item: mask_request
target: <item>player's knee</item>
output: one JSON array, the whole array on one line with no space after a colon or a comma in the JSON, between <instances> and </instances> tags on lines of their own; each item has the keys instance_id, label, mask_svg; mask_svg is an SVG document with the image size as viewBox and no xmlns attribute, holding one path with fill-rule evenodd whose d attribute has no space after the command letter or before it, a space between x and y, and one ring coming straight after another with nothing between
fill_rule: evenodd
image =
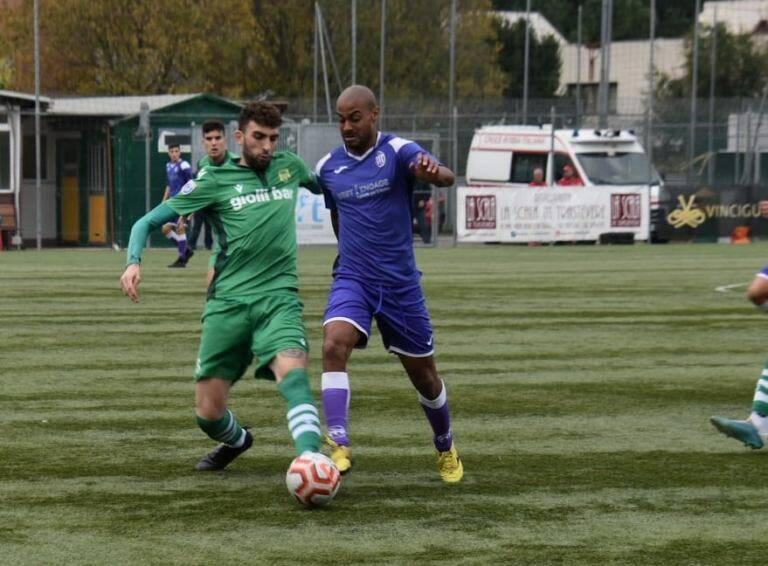
<instances>
[{"instance_id":1,"label":"player's knee","mask_svg":"<svg viewBox=\"0 0 768 566\"><path fill-rule=\"evenodd\" d=\"M195 408L197 416L208 421L214 421L219 419L226 413L226 400L217 396L198 395L196 398L196 404Z\"/></svg>"},{"instance_id":2,"label":"player's knee","mask_svg":"<svg viewBox=\"0 0 768 566\"><path fill-rule=\"evenodd\" d=\"M768 300L768 279L761 277L757 277L749 286L746 293L746 298L758 307Z\"/></svg>"},{"instance_id":3,"label":"player's knee","mask_svg":"<svg viewBox=\"0 0 768 566\"><path fill-rule=\"evenodd\" d=\"M326 360L333 360L342 362L346 362L350 357L354 344L335 336L325 336L323 343L323 358Z\"/></svg>"},{"instance_id":4,"label":"player's knee","mask_svg":"<svg viewBox=\"0 0 768 566\"><path fill-rule=\"evenodd\" d=\"M196 406L196 413L198 417L211 421L215 421L221 418L226 411L226 407L220 406L213 403L202 403L198 402Z\"/></svg>"}]
</instances>

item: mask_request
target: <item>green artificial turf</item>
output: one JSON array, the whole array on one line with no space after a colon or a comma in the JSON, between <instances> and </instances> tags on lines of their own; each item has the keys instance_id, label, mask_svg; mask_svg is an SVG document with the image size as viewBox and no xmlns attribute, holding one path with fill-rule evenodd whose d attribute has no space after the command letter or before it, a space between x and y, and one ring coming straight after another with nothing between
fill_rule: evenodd
<instances>
[{"instance_id":1,"label":"green artificial turf","mask_svg":"<svg viewBox=\"0 0 768 566\"><path fill-rule=\"evenodd\" d=\"M743 300L743 287L717 293L717 286L747 283L768 258L768 244L746 246L690 245L603 247L567 246L543 247L480 246L417 250L436 335L438 367L448 386L457 445L465 464L465 480L457 486L442 485L437 473L428 425L397 359L383 351L376 330L368 350L355 352L349 369L352 385L351 425L356 464L330 507L307 512L290 499L282 479L293 454L281 399L272 384L247 377L233 389L232 406L241 422L254 426L255 446L224 473L196 474L192 465L214 445L195 427L192 376L204 299L205 252L197 254L186 271L166 269L174 254L164 249L146 253L141 304L133 305L118 290L124 254L103 250L0 252L0 563L7 564L605 564L745 564L765 561L768 452L748 450L714 431L707 419L713 414L745 418L767 351L768 318ZM319 392L321 324L334 249L303 248L299 257L306 321L312 343L311 375Z\"/></svg>"}]
</instances>

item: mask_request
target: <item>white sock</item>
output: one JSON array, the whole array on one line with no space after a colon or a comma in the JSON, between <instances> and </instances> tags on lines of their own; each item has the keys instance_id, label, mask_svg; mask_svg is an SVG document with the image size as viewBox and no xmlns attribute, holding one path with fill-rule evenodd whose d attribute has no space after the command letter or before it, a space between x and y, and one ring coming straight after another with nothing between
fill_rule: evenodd
<instances>
[{"instance_id":1,"label":"white sock","mask_svg":"<svg viewBox=\"0 0 768 566\"><path fill-rule=\"evenodd\" d=\"M419 400L421 404L432 409L440 409L446 403L447 399L447 393L445 385L441 379L442 388L440 393L435 399L431 400L427 399L417 392Z\"/></svg>"},{"instance_id":2,"label":"white sock","mask_svg":"<svg viewBox=\"0 0 768 566\"><path fill-rule=\"evenodd\" d=\"M237 448L243 446L246 436L246 431L247 430L243 429L239 439L234 443L229 445L232 446L230 447Z\"/></svg>"}]
</instances>

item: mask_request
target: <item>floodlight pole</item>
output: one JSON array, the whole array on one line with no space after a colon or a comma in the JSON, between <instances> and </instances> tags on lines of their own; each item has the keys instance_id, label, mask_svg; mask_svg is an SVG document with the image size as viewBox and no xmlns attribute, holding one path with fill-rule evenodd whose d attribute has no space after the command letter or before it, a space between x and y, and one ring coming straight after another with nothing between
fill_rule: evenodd
<instances>
[{"instance_id":1,"label":"floodlight pole","mask_svg":"<svg viewBox=\"0 0 768 566\"><path fill-rule=\"evenodd\" d=\"M318 120L317 100L318 94L318 61L319 39L318 5L315 1L314 18L314 38L313 61L313 121L315 124Z\"/></svg>"},{"instance_id":2,"label":"floodlight pole","mask_svg":"<svg viewBox=\"0 0 768 566\"><path fill-rule=\"evenodd\" d=\"M140 106L140 129L144 135L145 145L145 215L150 211L151 203L151 177L150 173L151 161L150 131L149 126L149 104L143 101Z\"/></svg>"},{"instance_id":3,"label":"floodlight pole","mask_svg":"<svg viewBox=\"0 0 768 566\"><path fill-rule=\"evenodd\" d=\"M582 43L582 4L579 3L577 15L577 44L576 87L576 127L581 128L581 65Z\"/></svg>"},{"instance_id":4,"label":"floodlight pole","mask_svg":"<svg viewBox=\"0 0 768 566\"><path fill-rule=\"evenodd\" d=\"M384 122L384 107L385 85L385 57L386 35L386 0L381 0L380 45L380 68L379 101L380 113L379 122L380 128L383 128Z\"/></svg>"},{"instance_id":5,"label":"floodlight pole","mask_svg":"<svg viewBox=\"0 0 768 566\"><path fill-rule=\"evenodd\" d=\"M693 50L692 76L689 136L688 161L686 172L686 180L687 184L691 184L693 173L693 162L695 155L696 122L697 106L698 70L698 47L700 30L699 25L700 0L696 0L695 5L695 22L694 27Z\"/></svg>"},{"instance_id":6,"label":"floodlight pole","mask_svg":"<svg viewBox=\"0 0 768 566\"><path fill-rule=\"evenodd\" d=\"M140 103L139 124L138 132L144 136L145 162L145 214L150 211L151 203L151 175L150 171L151 167L151 132L149 115L150 109L147 102ZM150 248L150 238L148 234L146 243L146 247Z\"/></svg>"},{"instance_id":7,"label":"floodlight pole","mask_svg":"<svg viewBox=\"0 0 768 566\"><path fill-rule=\"evenodd\" d=\"M35 178L36 210L36 246L37 250L42 250L42 217L41 194L41 145L40 122L40 60L39 37L39 0L34 0L34 59L35 87Z\"/></svg>"},{"instance_id":8,"label":"floodlight pole","mask_svg":"<svg viewBox=\"0 0 768 566\"><path fill-rule=\"evenodd\" d=\"M716 69L717 47L717 3L714 3L714 9L712 30L710 38L710 63L709 116L708 149L709 156L708 169L708 184L713 186L715 161L714 156L714 124L715 102Z\"/></svg>"},{"instance_id":9,"label":"floodlight pole","mask_svg":"<svg viewBox=\"0 0 768 566\"><path fill-rule=\"evenodd\" d=\"M451 0L450 26L449 59L449 91L448 110L451 116L450 125L451 145L451 159L450 164L455 173L457 169L457 165L455 156L454 135L457 128L454 109L455 103L455 77L456 73L455 66L456 30L457 0Z\"/></svg>"},{"instance_id":10,"label":"floodlight pole","mask_svg":"<svg viewBox=\"0 0 768 566\"><path fill-rule=\"evenodd\" d=\"M653 143L652 136L654 116L655 80L655 64L654 60L655 50L655 27L656 23L655 10L656 3L655 0L651 0L650 14L649 61L649 87L647 106L647 120L645 138L645 146L648 164L648 178L650 183L652 179Z\"/></svg>"},{"instance_id":11,"label":"floodlight pole","mask_svg":"<svg viewBox=\"0 0 768 566\"><path fill-rule=\"evenodd\" d=\"M357 33L357 4L356 0L351 0L351 84L356 84L356 65Z\"/></svg>"},{"instance_id":12,"label":"floodlight pole","mask_svg":"<svg viewBox=\"0 0 768 566\"><path fill-rule=\"evenodd\" d=\"M530 44L530 18L531 0L527 0L526 7L526 16L524 52L524 67L523 90L523 98L522 121L524 125L527 124L528 112L529 80L529 66Z\"/></svg>"}]
</instances>

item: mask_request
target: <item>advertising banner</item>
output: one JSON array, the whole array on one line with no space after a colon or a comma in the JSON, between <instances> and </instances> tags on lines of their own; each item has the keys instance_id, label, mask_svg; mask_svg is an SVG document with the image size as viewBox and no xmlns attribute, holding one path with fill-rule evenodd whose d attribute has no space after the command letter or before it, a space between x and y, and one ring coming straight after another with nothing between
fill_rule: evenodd
<instances>
[{"instance_id":1,"label":"advertising banner","mask_svg":"<svg viewBox=\"0 0 768 566\"><path fill-rule=\"evenodd\" d=\"M756 237L765 238L768 233L768 222L760 212L759 201L768 197L763 187L755 186L723 186L719 187L697 186L667 186L668 199L663 220L669 239L691 241L729 241L740 234L742 241Z\"/></svg>"},{"instance_id":2,"label":"advertising banner","mask_svg":"<svg viewBox=\"0 0 768 566\"><path fill-rule=\"evenodd\" d=\"M301 187L296 207L296 218L297 240L298 244L336 244L336 239L333 232L329 210L326 209L323 195L316 195Z\"/></svg>"},{"instance_id":3,"label":"advertising banner","mask_svg":"<svg viewBox=\"0 0 768 566\"><path fill-rule=\"evenodd\" d=\"M647 186L631 186L572 187L540 187L518 188L494 187L461 187L457 188L458 212L458 240L464 242L499 242L514 243L570 241L596 241L604 234L632 233L637 240L647 240L649 229L649 191Z\"/></svg>"}]
</instances>

